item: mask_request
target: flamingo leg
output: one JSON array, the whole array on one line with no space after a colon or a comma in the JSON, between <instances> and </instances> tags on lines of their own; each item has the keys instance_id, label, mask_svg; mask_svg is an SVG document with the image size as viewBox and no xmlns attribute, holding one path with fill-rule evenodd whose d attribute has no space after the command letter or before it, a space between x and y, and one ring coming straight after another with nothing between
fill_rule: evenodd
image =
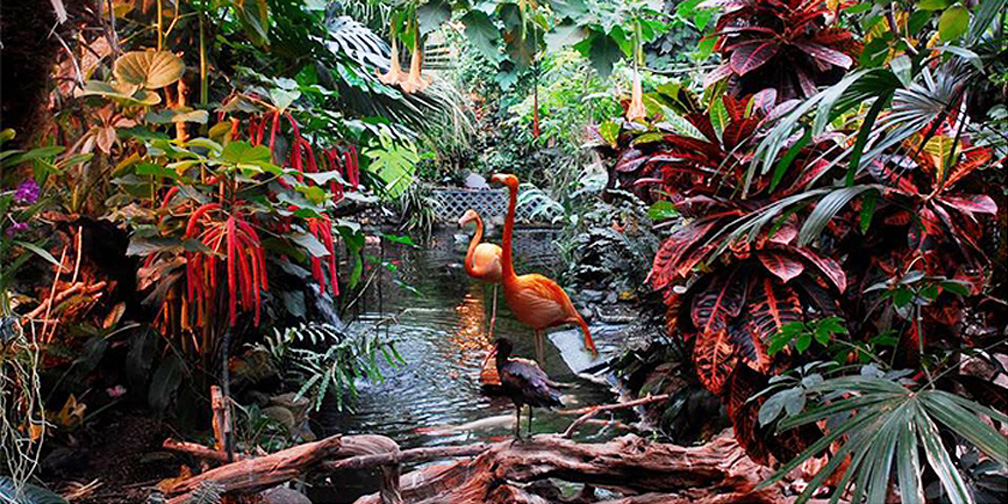
<instances>
[{"instance_id":1,"label":"flamingo leg","mask_svg":"<svg viewBox=\"0 0 1008 504\"><path fill-rule=\"evenodd\" d=\"M494 338L494 333L496 321L497 302L498 284L493 284L493 293L491 319L490 318L489 338L492 342Z\"/></svg>"},{"instance_id":2,"label":"flamingo leg","mask_svg":"<svg viewBox=\"0 0 1008 504\"><path fill-rule=\"evenodd\" d=\"M541 365L545 365L544 356L545 351L544 348L543 336L542 331L536 329L535 334L535 344L536 358L537 362Z\"/></svg>"}]
</instances>

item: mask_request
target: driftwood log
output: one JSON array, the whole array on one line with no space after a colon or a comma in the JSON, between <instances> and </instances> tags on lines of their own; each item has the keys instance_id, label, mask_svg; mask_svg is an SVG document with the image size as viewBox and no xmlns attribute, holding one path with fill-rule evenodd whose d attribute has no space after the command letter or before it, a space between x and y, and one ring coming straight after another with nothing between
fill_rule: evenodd
<instances>
[{"instance_id":1,"label":"driftwood log","mask_svg":"<svg viewBox=\"0 0 1008 504\"><path fill-rule=\"evenodd\" d=\"M318 441L303 444L265 456L241 460L215 468L177 483L167 492L171 495L180 494L168 501L168 504L177 504L188 501L188 493L196 489L204 482L214 483L222 486L225 493L238 492L251 492L265 489L290 480L300 476L325 459L330 458L339 452L342 443L341 436L337 435Z\"/></svg>"},{"instance_id":2,"label":"driftwood log","mask_svg":"<svg viewBox=\"0 0 1008 504\"><path fill-rule=\"evenodd\" d=\"M182 453L186 453L196 458L206 460L228 463L228 456L226 452L207 447L198 443L181 441L170 438L162 442L162 447L168 450ZM252 457L248 455L239 453L233 454L234 460L244 460Z\"/></svg>"},{"instance_id":3,"label":"driftwood log","mask_svg":"<svg viewBox=\"0 0 1008 504\"><path fill-rule=\"evenodd\" d=\"M470 503L493 504L548 504L560 501L554 487L536 484L552 478L586 485L586 492L578 502L594 502L592 487L604 487L621 492L628 497L601 502L608 504L775 504L792 502L795 497L786 495L782 484L756 491L756 486L773 471L751 461L729 435L722 435L704 446L688 447L650 442L640 437L629 435L600 444L583 444L555 435L543 435L522 443L497 443L475 458L454 463L428 466L402 476L400 480L400 494L405 502L416 504L453 504ZM360 498L355 504L378 504L383 502L377 493Z\"/></svg>"}]
</instances>

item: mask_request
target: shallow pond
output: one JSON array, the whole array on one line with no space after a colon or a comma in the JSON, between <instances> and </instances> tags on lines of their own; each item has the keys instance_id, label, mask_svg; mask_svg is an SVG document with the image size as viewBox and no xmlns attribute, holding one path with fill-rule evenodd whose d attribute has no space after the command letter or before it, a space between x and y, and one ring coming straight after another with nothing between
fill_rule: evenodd
<instances>
[{"instance_id":1,"label":"shallow pond","mask_svg":"<svg viewBox=\"0 0 1008 504\"><path fill-rule=\"evenodd\" d=\"M394 439L404 448L511 438L514 424L514 408L509 399L484 395L479 380L480 366L492 345L486 330L493 288L468 277L462 267L464 252L461 234L441 233L430 248L416 249L385 243L381 255L395 266L395 271L383 273L380 303L377 288L362 301L362 310L355 325L366 328L391 315L395 319L376 328L397 341L396 347L406 363L398 366L383 365L383 383L361 384L360 395L353 404L353 413L325 411L316 418L326 432L383 434ZM565 408L574 408L612 401L611 387L580 378L570 369L586 367L589 355L581 349L581 332L573 328L551 331L543 368L553 379L574 385L564 391ZM517 356L534 358L533 332L513 319L500 291L495 335L513 340ZM525 253L518 272L533 271L548 272L555 255L548 235L518 235L517 240L535 240L515 248ZM575 417L539 409L534 414L533 432L562 432ZM602 355L612 350L620 328L591 325ZM579 436L593 438L615 435L607 429L587 426ZM420 293L415 294L395 283L404 282ZM350 496L343 494L339 500L319 500L315 502L342 502ZM523 433L528 418L523 415Z\"/></svg>"}]
</instances>

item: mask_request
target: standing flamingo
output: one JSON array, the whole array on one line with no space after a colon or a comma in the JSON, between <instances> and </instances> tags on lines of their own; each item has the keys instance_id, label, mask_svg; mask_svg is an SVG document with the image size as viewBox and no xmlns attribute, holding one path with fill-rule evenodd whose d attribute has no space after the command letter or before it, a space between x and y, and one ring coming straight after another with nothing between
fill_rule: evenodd
<instances>
[{"instance_id":1,"label":"standing flamingo","mask_svg":"<svg viewBox=\"0 0 1008 504\"><path fill-rule=\"evenodd\" d=\"M502 243L502 281L505 299L517 319L535 331L537 359L542 362L544 352L542 330L561 325L572 324L579 325L584 335L584 346L591 351L593 355L598 355L589 330L585 321L574 307L568 295L554 280L539 274L516 275L513 264L512 253L512 239L517 201L517 194L519 182L516 176L509 174L495 174L491 180L504 184L509 190L509 201Z\"/></svg>"},{"instance_id":2,"label":"standing flamingo","mask_svg":"<svg viewBox=\"0 0 1008 504\"><path fill-rule=\"evenodd\" d=\"M501 263L502 251L501 247L495 244L487 243L481 243L484 227L483 222L474 209L468 209L458 222L460 227L464 227L470 222L475 221L476 225L475 233L470 241L464 263L467 274L474 278L493 284L493 298L489 334L492 340L495 326L497 303L497 290L502 278L502 267Z\"/></svg>"}]
</instances>

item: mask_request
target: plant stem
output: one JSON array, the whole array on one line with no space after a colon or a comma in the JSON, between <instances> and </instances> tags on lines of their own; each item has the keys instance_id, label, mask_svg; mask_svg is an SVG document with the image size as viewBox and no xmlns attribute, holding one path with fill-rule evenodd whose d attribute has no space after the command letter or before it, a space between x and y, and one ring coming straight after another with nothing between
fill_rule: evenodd
<instances>
[{"instance_id":1,"label":"plant stem","mask_svg":"<svg viewBox=\"0 0 1008 504\"><path fill-rule=\"evenodd\" d=\"M200 70L201 83L200 92L200 105L205 106L208 101L208 82L205 34L205 24L203 12L201 9L199 12L199 18Z\"/></svg>"},{"instance_id":2,"label":"plant stem","mask_svg":"<svg viewBox=\"0 0 1008 504\"><path fill-rule=\"evenodd\" d=\"M163 49L163 7L162 0L157 0L157 25L156 23L157 31L157 50L159 51Z\"/></svg>"},{"instance_id":3,"label":"plant stem","mask_svg":"<svg viewBox=\"0 0 1008 504\"><path fill-rule=\"evenodd\" d=\"M924 340L922 324L921 310L919 306L914 307L915 321L919 351L921 367L927 378L929 388L934 389L935 387L935 382L925 361L924 346Z\"/></svg>"}]
</instances>

